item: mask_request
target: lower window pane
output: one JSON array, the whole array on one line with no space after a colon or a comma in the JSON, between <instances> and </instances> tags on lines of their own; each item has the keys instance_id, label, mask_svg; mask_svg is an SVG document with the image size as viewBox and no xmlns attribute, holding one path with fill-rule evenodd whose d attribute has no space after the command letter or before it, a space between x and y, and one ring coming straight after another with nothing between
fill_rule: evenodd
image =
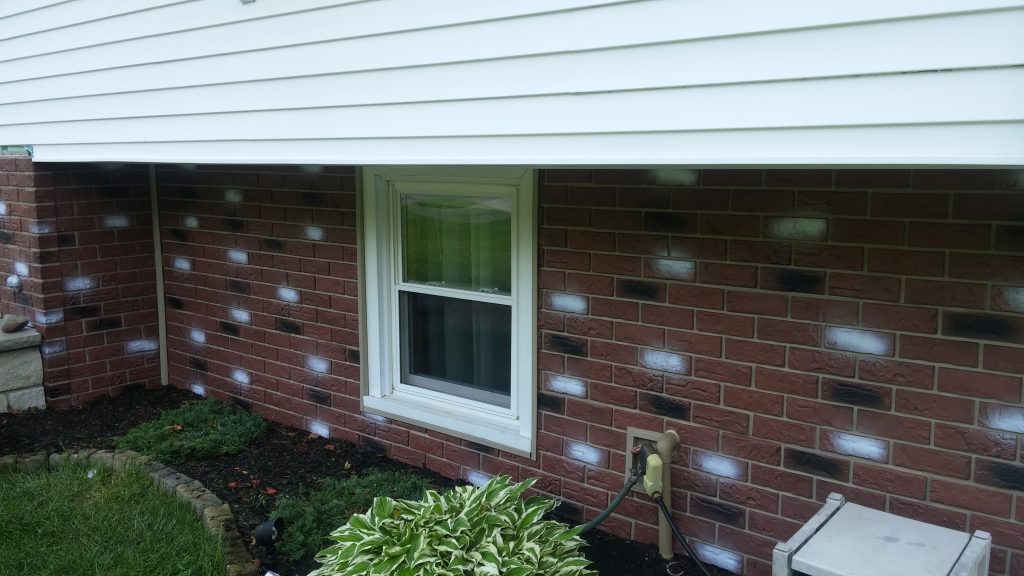
<instances>
[{"instance_id":1,"label":"lower window pane","mask_svg":"<svg viewBox=\"0 0 1024 576\"><path fill-rule=\"evenodd\" d=\"M510 407L511 329L511 307L502 305L400 291L401 379L403 383L505 407Z\"/></svg>"}]
</instances>

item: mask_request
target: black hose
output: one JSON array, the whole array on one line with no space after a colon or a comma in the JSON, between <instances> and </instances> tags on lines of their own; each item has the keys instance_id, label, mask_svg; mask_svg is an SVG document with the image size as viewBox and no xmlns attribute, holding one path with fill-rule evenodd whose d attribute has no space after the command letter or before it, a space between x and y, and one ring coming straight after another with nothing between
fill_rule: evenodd
<instances>
[{"instance_id":1,"label":"black hose","mask_svg":"<svg viewBox=\"0 0 1024 576\"><path fill-rule=\"evenodd\" d=\"M607 507L596 517L586 524L580 532L580 534L584 534L594 528L606 519L621 503L635 484L642 478L643 474L638 470L633 470L625 485L616 496L608 507Z\"/></svg>"},{"instance_id":2,"label":"black hose","mask_svg":"<svg viewBox=\"0 0 1024 576\"><path fill-rule=\"evenodd\" d=\"M686 552L700 570L703 576L711 576L707 569L697 556L695 552L688 543L685 537L676 525L672 518L669 510L662 497L659 495L653 499L665 517L673 533Z\"/></svg>"}]
</instances>

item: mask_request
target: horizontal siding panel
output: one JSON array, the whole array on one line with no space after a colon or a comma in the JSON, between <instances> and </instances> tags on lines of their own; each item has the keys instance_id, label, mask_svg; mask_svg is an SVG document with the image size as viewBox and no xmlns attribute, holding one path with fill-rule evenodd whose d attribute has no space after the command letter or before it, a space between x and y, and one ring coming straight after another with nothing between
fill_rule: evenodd
<instances>
[{"instance_id":1,"label":"horizontal siding panel","mask_svg":"<svg viewBox=\"0 0 1024 576\"><path fill-rule=\"evenodd\" d=\"M1024 28L1024 9L1011 12L869 24L862 26L815 30L585 52L564 52L543 56L342 74L336 74L77 98L40 100L4 106L0 124L62 121L82 119L206 113L504 97L537 94L561 94L742 83L829 76L858 76L933 69L976 68L1024 63L1024 44L1014 34ZM260 70L259 56L251 53L245 69L255 76ZM70 77L65 80L68 89L82 87ZM211 70L201 74L212 80L216 73ZM970 42L972 50L962 48Z\"/></svg>"},{"instance_id":2,"label":"horizontal siding panel","mask_svg":"<svg viewBox=\"0 0 1024 576\"><path fill-rule=\"evenodd\" d=\"M628 166L689 165L695 166L838 165L850 166L913 165L1016 166L1024 165L1024 123L890 127L886 126L828 129L755 130L683 133L653 133L512 137L340 140L195 142L64 145L40 146L35 149L36 162L86 161L125 161L148 162L288 164L401 164L416 165L489 164L543 166L580 166L603 165Z\"/></svg>"},{"instance_id":3,"label":"horizontal siding panel","mask_svg":"<svg viewBox=\"0 0 1024 576\"><path fill-rule=\"evenodd\" d=\"M69 2L71 0L21 0L17 2L10 2L0 3L0 19L9 18L16 15L39 10L46 7Z\"/></svg>"},{"instance_id":4,"label":"horizontal siding panel","mask_svg":"<svg viewBox=\"0 0 1024 576\"><path fill-rule=\"evenodd\" d=\"M204 4L195 7L197 14L178 15L192 6L186 4L163 17L168 26L179 31L119 42L110 42L74 50L0 62L0 78L12 80L73 73L89 70L131 66L163 61L179 61L219 54L257 51L297 44L307 45L330 40L347 39L398 33L411 29L456 26L475 21L523 17L539 13L593 6L595 0L518 0L514 2L468 2L464 0L381 0L374 2L304 0L296 3L270 3L288 7L289 11L270 18L258 18L199 27L199 23L217 23L218 13L211 22ZM119 18L96 24L111 28L109 34L125 34ZM63 33L69 38L74 38L78 26ZM244 14L243 5L230 3L240 14ZM4 44L0 44L0 59L8 52ZM601 0L601 4L628 0ZM99 39L105 31L91 33ZM307 5L311 9L299 11L301 5ZM151 24L160 20L155 14ZM36 47L45 51L46 44Z\"/></svg>"},{"instance_id":5,"label":"horizontal siding panel","mask_svg":"<svg viewBox=\"0 0 1024 576\"><path fill-rule=\"evenodd\" d=\"M571 9L599 4L593 0L523 0L503 3L450 0L425 3L415 0L392 0L351 5L191 30L0 63L0 78L10 81L167 61L183 61L219 54L297 47L288 56L293 64L301 64L304 58L331 58L344 57L316 43L359 39L434 26L450 26L482 19L514 18L497 22L466 25L444 29L443 39L426 38L413 50L390 48L383 50L366 47L352 62L394 54L397 61L361 65L362 69L414 65L418 50L449 49L451 55L432 62L504 57L567 50L582 50L829 26L884 19L900 19L961 11L1024 7L1022 0L909 0L899 3L871 0L846 5L800 0L780 0L769 4L758 0L715 0L622 2L578 10ZM520 16L543 10L561 12L524 17ZM220 70L226 71L235 63L224 61ZM66 32L73 37L74 27Z\"/></svg>"},{"instance_id":6,"label":"horizontal siding panel","mask_svg":"<svg viewBox=\"0 0 1024 576\"><path fill-rule=\"evenodd\" d=\"M600 133L690 130L729 130L778 127L971 122L1018 120L1024 116L1024 68L896 75L642 91L408 104L265 111L0 126L0 142L59 143L256 139L349 138Z\"/></svg>"},{"instance_id":7,"label":"horizontal siding panel","mask_svg":"<svg viewBox=\"0 0 1024 576\"><path fill-rule=\"evenodd\" d=\"M0 39L33 35L49 30L64 29L63 34L75 34L68 27L137 12L145 13L159 7L173 5L208 3L201 0L79 0L67 2L34 2L38 9L27 11L19 10L18 14L0 17ZM7 58L5 43L0 40L0 57ZM6 2L23 8L26 3L18 1ZM48 48L44 43L36 44L36 50ZM155 18L156 13L149 16Z\"/></svg>"}]
</instances>

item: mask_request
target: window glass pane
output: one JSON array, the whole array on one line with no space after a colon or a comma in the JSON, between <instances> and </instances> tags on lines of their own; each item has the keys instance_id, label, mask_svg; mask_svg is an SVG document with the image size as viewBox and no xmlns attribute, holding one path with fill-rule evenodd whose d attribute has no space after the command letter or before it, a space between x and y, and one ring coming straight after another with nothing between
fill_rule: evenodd
<instances>
[{"instance_id":1,"label":"window glass pane","mask_svg":"<svg viewBox=\"0 0 1024 576\"><path fill-rule=\"evenodd\" d=\"M511 337L511 306L502 305L400 291L401 370L404 383L505 407L510 407Z\"/></svg>"},{"instance_id":2,"label":"window glass pane","mask_svg":"<svg viewBox=\"0 0 1024 576\"><path fill-rule=\"evenodd\" d=\"M405 282L507 295L511 294L511 225L512 201L508 198L444 196L401 195L401 208L403 259L403 278Z\"/></svg>"}]
</instances>

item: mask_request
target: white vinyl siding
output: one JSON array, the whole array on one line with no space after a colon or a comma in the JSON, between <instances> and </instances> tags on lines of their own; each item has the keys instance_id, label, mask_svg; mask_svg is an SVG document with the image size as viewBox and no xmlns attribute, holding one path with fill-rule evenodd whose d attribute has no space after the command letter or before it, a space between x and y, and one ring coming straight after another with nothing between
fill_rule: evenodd
<instances>
[{"instance_id":1,"label":"white vinyl siding","mask_svg":"<svg viewBox=\"0 0 1024 576\"><path fill-rule=\"evenodd\" d=\"M386 164L652 165L667 164L929 164L1020 165L1024 159L1024 63L1024 0L869 0L853 3L826 3L809 0L526 0L504 3L447 0L425 3L414 0L261 0L243 5L236 0L144 1L80 0L58 4L33 2L27 11L0 10L0 143L35 145L37 161L100 160Z\"/></svg>"}]
</instances>

